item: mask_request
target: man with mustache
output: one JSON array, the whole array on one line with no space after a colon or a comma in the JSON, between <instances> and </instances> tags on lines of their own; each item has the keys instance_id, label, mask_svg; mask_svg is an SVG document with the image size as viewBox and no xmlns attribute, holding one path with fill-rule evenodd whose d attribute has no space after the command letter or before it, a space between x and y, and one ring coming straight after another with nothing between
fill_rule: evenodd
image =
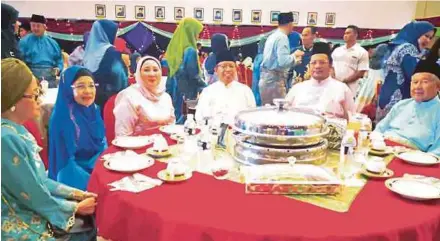
<instances>
[{"instance_id":1,"label":"man with mustache","mask_svg":"<svg viewBox=\"0 0 440 241\"><path fill-rule=\"evenodd\" d=\"M440 64L435 62L439 60L438 53L438 46L436 51L432 51L431 56L424 60L420 61L411 79L411 83L410 90L411 98L400 101L392 107L390 111L385 118L380 121L376 127L375 131L383 134L386 139L411 147L440 156L440 99L438 95L440 88Z\"/></svg>"},{"instance_id":2,"label":"man with mustache","mask_svg":"<svg viewBox=\"0 0 440 241\"><path fill-rule=\"evenodd\" d=\"M225 50L216 55L216 65L215 70L219 80L205 88L201 94L197 105L195 117L198 122L206 118L213 118L211 117L221 118L223 123L232 124L235 116L238 112L247 109L256 107L255 99L251 89L247 86L237 81L237 67L232 54L229 50Z\"/></svg>"}]
</instances>

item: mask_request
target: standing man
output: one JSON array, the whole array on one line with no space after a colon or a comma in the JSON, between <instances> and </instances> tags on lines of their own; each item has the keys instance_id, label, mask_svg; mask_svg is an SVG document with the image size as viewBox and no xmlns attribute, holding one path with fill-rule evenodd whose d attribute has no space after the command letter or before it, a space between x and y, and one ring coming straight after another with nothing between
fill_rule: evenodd
<instances>
[{"instance_id":1,"label":"standing man","mask_svg":"<svg viewBox=\"0 0 440 241\"><path fill-rule=\"evenodd\" d=\"M304 52L301 63L298 63L294 68L295 73L296 71L296 77L294 81L293 80L293 84L304 81L304 75L307 71L308 65L309 65L312 54L314 41L315 41L317 31L316 27L312 26L308 26L303 29L302 34L301 33L302 46L297 47L295 50L299 50Z\"/></svg>"},{"instance_id":2,"label":"standing man","mask_svg":"<svg viewBox=\"0 0 440 241\"><path fill-rule=\"evenodd\" d=\"M53 88L57 86L56 81L56 76L63 70L63 59L61 54L61 50L57 42L45 34L46 30L46 20L44 16L34 14L31 18L31 27L32 33L23 38L19 43L19 48L22 54L23 59L30 68L35 76L41 81L43 78L49 82L49 87Z\"/></svg>"},{"instance_id":3,"label":"standing man","mask_svg":"<svg viewBox=\"0 0 440 241\"><path fill-rule=\"evenodd\" d=\"M369 68L369 59L368 52L362 47L357 43L357 39L359 32L359 28L353 25L349 25L345 30L344 37L345 45L341 46L337 48L333 51L332 56L334 63L335 76L337 80L339 80L347 84L350 89L351 89L353 96L356 96L359 84L358 84L360 77L361 79Z\"/></svg>"},{"instance_id":4,"label":"standing man","mask_svg":"<svg viewBox=\"0 0 440 241\"><path fill-rule=\"evenodd\" d=\"M287 36L293 31L293 15L291 11L287 13L279 13L278 18L279 28L271 35L270 35L266 43L263 54L263 60L261 66L261 71L259 87L260 91L262 104L272 104L274 98L284 98L287 92L286 84L288 75L288 71L294 64L299 62L304 53L302 51L298 50L291 54L290 53L289 40Z\"/></svg>"}]
</instances>

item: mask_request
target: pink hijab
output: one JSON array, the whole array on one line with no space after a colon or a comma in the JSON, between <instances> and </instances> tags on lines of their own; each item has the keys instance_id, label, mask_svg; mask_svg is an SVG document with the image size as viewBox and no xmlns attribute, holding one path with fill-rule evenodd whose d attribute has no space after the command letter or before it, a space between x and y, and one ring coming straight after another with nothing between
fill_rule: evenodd
<instances>
[{"instance_id":1,"label":"pink hijab","mask_svg":"<svg viewBox=\"0 0 440 241\"><path fill-rule=\"evenodd\" d=\"M161 65L159 61L155 58L151 56L145 56L138 61L136 70L135 75L136 84L135 86L140 92L144 97L153 102L158 102L160 98L163 93L164 93L165 89L161 87L160 81L159 84L155 90L151 90L143 86L141 75L141 70L144 63L149 60L153 60L158 66L161 71Z\"/></svg>"}]
</instances>

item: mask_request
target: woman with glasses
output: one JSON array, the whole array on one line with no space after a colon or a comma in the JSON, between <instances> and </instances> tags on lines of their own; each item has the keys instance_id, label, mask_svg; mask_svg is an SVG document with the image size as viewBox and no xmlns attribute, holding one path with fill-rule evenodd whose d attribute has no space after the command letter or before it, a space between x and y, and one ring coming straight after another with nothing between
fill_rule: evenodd
<instances>
[{"instance_id":1,"label":"woman with glasses","mask_svg":"<svg viewBox=\"0 0 440 241\"><path fill-rule=\"evenodd\" d=\"M62 73L57 98L49 124L49 177L60 182L77 188L82 190L86 190L89 178L98 157L106 147L104 123L101 117L99 107L95 104L96 86L92 73L83 67L77 66L71 66Z\"/></svg>"},{"instance_id":2,"label":"woman with glasses","mask_svg":"<svg viewBox=\"0 0 440 241\"><path fill-rule=\"evenodd\" d=\"M2 240L79 240L84 241L96 238L96 230L90 216L94 213L96 204L96 194L85 192L62 184L48 178L42 161L38 153L41 149L36 143L32 135L23 127L23 123L39 116L40 112L40 103L39 99L40 91L37 80L32 74L31 70L22 61L12 58L2 59L1 66L1 140L2 145L1 160L1 211Z\"/></svg>"},{"instance_id":3,"label":"woman with glasses","mask_svg":"<svg viewBox=\"0 0 440 241\"><path fill-rule=\"evenodd\" d=\"M114 114L116 118L115 123L115 132L116 136L126 136L139 134L143 131L147 129L155 128L159 126L174 123L175 119L174 110L170 95L166 93L163 85L161 85L161 74L162 72L160 62L155 57L147 56L139 60L135 74L136 84L132 85L119 93L115 101Z\"/></svg>"}]
</instances>

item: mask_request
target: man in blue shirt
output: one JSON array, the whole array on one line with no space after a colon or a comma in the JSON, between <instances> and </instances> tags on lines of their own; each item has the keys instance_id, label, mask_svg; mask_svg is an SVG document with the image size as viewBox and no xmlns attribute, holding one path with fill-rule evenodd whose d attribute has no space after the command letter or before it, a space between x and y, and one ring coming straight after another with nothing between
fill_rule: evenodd
<instances>
[{"instance_id":1,"label":"man in blue shirt","mask_svg":"<svg viewBox=\"0 0 440 241\"><path fill-rule=\"evenodd\" d=\"M31 18L31 27L32 33L25 36L19 43L19 48L25 62L30 68L35 76L41 81L43 78L49 82L49 87L56 87L56 76L63 70L63 60L60 47L57 42L47 35L45 34L46 30L46 20L44 16L34 14Z\"/></svg>"},{"instance_id":2,"label":"man in blue shirt","mask_svg":"<svg viewBox=\"0 0 440 241\"><path fill-rule=\"evenodd\" d=\"M262 104L272 104L274 98L284 98L287 92L286 86L288 71L294 64L299 62L304 53L302 51L298 50L291 54L290 53L289 41L287 36L293 31L293 15L291 11L287 13L280 13L278 16L279 27L274 33L270 35L266 42L263 54L263 59L261 65L261 73L259 86Z\"/></svg>"}]
</instances>

